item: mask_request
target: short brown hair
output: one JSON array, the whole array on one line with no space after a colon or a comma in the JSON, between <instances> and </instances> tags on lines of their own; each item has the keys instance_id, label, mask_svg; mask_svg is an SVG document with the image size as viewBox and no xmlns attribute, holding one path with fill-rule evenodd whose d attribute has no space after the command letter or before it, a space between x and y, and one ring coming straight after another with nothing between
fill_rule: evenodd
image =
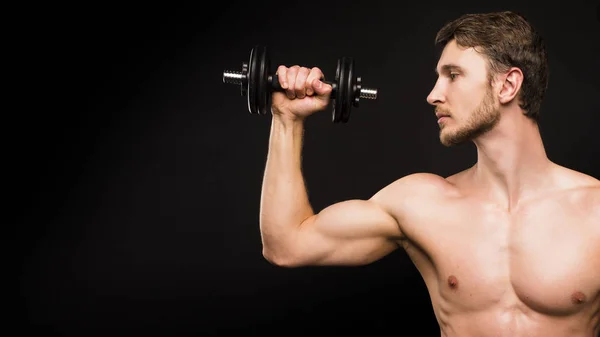
<instances>
[{"instance_id":1,"label":"short brown hair","mask_svg":"<svg viewBox=\"0 0 600 337\"><path fill-rule=\"evenodd\" d=\"M475 47L489 59L488 68L490 78L500 72L505 71L512 67L518 67L523 73L524 78L519 94L521 108L525 111L525 115L538 122L539 118L541 105L548 83L549 72L545 44L541 37L523 15L510 11L473 14L465 14L458 18L445 24L438 32L435 39L436 45L444 46L454 38L458 45L465 47Z\"/></svg>"}]
</instances>

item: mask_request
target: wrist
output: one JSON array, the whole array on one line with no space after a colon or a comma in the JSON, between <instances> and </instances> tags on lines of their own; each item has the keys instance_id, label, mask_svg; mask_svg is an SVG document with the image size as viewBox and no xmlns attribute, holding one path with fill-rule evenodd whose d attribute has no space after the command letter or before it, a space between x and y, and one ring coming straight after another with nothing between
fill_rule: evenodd
<instances>
[{"instance_id":1,"label":"wrist","mask_svg":"<svg viewBox=\"0 0 600 337\"><path fill-rule=\"evenodd\" d=\"M301 118L294 115L288 114L273 114L273 123L284 128L284 129L288 129L292 130L293 129L302 128L304 124L304 118Z\"/></svg>"}]
</instances>

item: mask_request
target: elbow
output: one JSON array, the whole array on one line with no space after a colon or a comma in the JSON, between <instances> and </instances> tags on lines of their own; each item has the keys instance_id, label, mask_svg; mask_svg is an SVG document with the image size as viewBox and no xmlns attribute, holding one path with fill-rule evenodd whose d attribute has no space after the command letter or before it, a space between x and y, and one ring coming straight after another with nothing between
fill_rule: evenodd
<instances>
[{"instance_id":1,"label":"elbow","mask_svg":"<svg viewBox=\"0 0 600 337\"><path fill-rule=\"evenodd\" d=\"M262 254L264 259L266 260L271 264L279 267L288 268L292 268L301 266L298 260L292 257L291 254L284 254L273 250L263 246Z\"/></svg>"}]
</instances>

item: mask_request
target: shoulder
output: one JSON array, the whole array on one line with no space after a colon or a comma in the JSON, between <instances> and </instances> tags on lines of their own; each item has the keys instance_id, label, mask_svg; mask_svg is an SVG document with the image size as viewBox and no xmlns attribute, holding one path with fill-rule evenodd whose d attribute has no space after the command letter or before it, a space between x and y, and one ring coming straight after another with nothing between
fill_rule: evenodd
<instances>
[{"instance_id":1,"label":"shoulder","mask_svg":"<svg viewBox=\"0 0 600 337\"><path fill-rule=\"evenodd\" d=\"M565 180L570 182L575 185L585 185L591 187L600 187L600 180L588 174L566 167L562 166L558 166L558 170L559 169L562 176Z\"/></svg>"},{"instance_id":2,"label":"shoulder","mask_svg":"<svg viewBox=\"0 0 600 337\"><path fill-rule=\"evenodd\" d=\"M563 167L560 167L560 182L561 188L566 194L570 204L577 207L584 214L589 214L594 221L600 225L600 181L590 175L567 168Z\"/></svg>"},{"instance_id":3,"label":"shoulder","mask_svg":"<svg viewBox=\"0 0 600 337\"><path fill-rule=\"evenodd\" d=\"M600 202L598 198L600 194L600 180L599 180L592 176L566 167L559 166L558 168L559 172L557 181L558 181L557 185L562 189L571 192L573 196L577 196L586 199L584 200L596 201L596 203Z\"/></svg>"},{"instance_id":4,"label":"shoulder","mask_svg":"<svg viewBox=\"0 0 600 337\"><path fill-rule=\"evenodd\" d=\"M373 197L373 199L382 201L393 200L397 201L401 200L405 197L409 197L413 200L417 200L421 196L429 199L434 198L439 198L450 197L459 193L454 182L454 176L446 178L432 173L419 172L410 174L397 179L381 189Z\"/></svg>"}]
</instances>

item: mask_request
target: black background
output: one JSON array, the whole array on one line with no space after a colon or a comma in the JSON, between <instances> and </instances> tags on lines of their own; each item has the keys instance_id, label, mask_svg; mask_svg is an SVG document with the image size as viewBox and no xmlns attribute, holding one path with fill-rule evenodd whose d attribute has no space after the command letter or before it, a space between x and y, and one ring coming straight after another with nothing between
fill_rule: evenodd
<instances>
[{"instance_id":1,"label":"black background","mask_svg":"<svg viewBox=\"0 0 600 337\"><path fill-rule=\"evenodd\" d=\"M447 149L440 144L433 109L424 101L435 82L436 50L432 40L442 24L464 13L511 9L526 15L545 38L549 52L551 76L540 124L548 155L554 162L600 178L598 126L600 122L600 26L596 1L569 1L567 5L505 1L494 4L440 1L405 3L373 0L365 2L325 1L306 3L232 1L192 6L158 4L122 7L114 5L34 7L21 11L6 33L13 44L5 53L15 59L5 67L17 74L7 98L18 104L5 107L5 185L17 217L9 223L16 233L8 257L15 266L17 300L8 319L23 333L34 332L47 336L214 336L232 332L239 336L325 336L350 333L411 335L440 336L424 282L402 250L368 266L285 269L272 266L262 258L258 221L260 191L271 117L250 115L238 87L221 82L224 69L239 70L255 43L269 46L273 69L277 64L319 66L331 80L339 56L352 56L365 86L379 88L379 98L353 109L349 124L332 124L328 111L308 118L305 135L304 170L311 201L317 211L332 203L351 198L366 198L397 178L417 171L448 175L473 164L476 158L472 144Z\"/></svg>"}]
</instances>

